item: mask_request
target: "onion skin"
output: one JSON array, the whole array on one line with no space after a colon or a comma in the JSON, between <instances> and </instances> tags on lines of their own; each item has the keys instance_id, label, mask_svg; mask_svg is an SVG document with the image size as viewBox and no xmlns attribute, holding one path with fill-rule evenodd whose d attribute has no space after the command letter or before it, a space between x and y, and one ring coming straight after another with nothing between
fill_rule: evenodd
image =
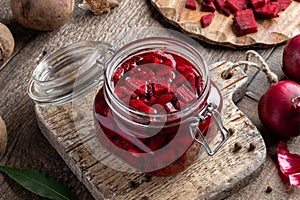
<instances>
[{"instance_id":1,"label":"onion skin","mask_svg":"<svg viewBox=\"0 0 300 200\"><path fill-rule=\"evenodd\" d=\"M285 80L277 83L271 86L261 98L258 105L258 111L259 117L263 125L273 134L277 135L281 137L286 138L294 137L300 135L300 103L295 104L295 99L298 100L300 96L300 85L290 80Z\"/></svg>"},{"instance_id":2,"label":"onion skin","mask_svg":"<svg viewBox=\"0 0 300 200\"><path fill-rule=\"evenodd\" d=\"M289 40L285 47L283 54L283 61L282 59L283 64L282 69L285 74L289 79L294 81L300 84L300 35L298 35Z\"/></svg>"}]
</instances>

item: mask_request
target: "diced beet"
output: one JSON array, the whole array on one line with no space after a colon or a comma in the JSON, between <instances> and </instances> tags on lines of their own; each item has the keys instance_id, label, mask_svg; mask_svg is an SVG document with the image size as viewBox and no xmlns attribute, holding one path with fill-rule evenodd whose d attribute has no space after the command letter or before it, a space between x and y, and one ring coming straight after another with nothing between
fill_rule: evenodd
<instances>
[{"instance_id":1,"label":"diced beet","mask_svg":"<svg viewBox=\"0 0 300 200\"><path fill-rule=\"evenodd\" d=\"M175 95L170 93L166 93L168 94L165 94L158 96L155 103L158 104L164 105L168 103L169 102L170 102L175 99Z\"/></svg>"},{"instance_id":2,"label":"diced beet","mask_svg":"<svg viewBox=\"0 0 300 200\"><path fill-rule=\"evenodd\" d=\"M121 66L124 70L126 72L131 69L135 68L137 66L135 66L131 63L127 62L121 65L123 66Z\"/></svg>"},{"instance_id":3,"label":"diced beet","mask_svg":"<svg viewBox=\"0 0 300 200\"><path fill-rule=\"evenodd\" d=\"M170 84L170 79L167 77L152 76L149 82L149 83L154 84L159 84L168 88Z\"/></svg>"},{"instance_id":4,"label":"diced beet","mask_svg":"<svg viewBox=\"0 0 300 200\"><path fill-rule=\"evenodd\" d=\"M181 99L183 102L188 103L189 103L195 100L196 98L195 94L190 90L186 87L187 86L183 84L181 87L177 88L176 93L177 93L177 97Z\"/></svg>"},{"instance_id":5,"label":"diced beet","mask_svg":"<svg viewBox=\"0 0 300 200\"><path fill-rule=\"evenodd\" d=\"M165 135L161 135L157 134L155 136L150 139L150 147L152 151L155 151L165 146L167 142L167 137Z\"/></svg>"},{"instance_id":6,"label":"diced beet","mask_svg":"<svg viewBox=\"0 0 300 200\"><path fill-rule=\"evenodd\" d=\"M234 23L233 23L237 36L242 36L250 33L254 33L258 31L258 30L254 16L252 9L247 9L245 10L241 10L236 12L233 19L234 21Z\"/></svg>"},{"instance_id":7,"label":"diced beet","mask_svg":"<svg viewBox=\"0 0 300 200\"><path fill-rule=\"evenodd\" d=\"M216 8L214 4L212 0L212 2L207 2L203 0L201 3L201 11L208 12L213 12L217 9Z\"/></svg>"},{"instance_id":8,"label":"diced beet","mask_svg":"<svg viewBox=\"0 0 300 200\"><path fill-rule=\"evenodd\" d=\"M168 113L176 112L177 110L171 102L169 102L164 105L164 106Z\"/></svg>"},{"instance_id":9,"label":"diced beet","mask_svg":"<svg viewBox=\"0 0 300 200\"><path fill-rule=\"evenodd\" d=\"M177 65L176 69L180 72L182 73L188 71L189 72L193 72L193 67L189 65L184 65L186 64L182 65Z\"/></svg>"},{"instance_id":10,"label":"diced beet","mask_svg":"<svg viewBox=\"0 0 300 200\"><path fill-rule=\"evenodd\" d=\"M239 10L247 9L248 7L248 0L227 0L226 3L226 4L234 13Z\"/></svg>"},{"instance_id":11,"label":"diced beet","mask_svg":"<svg viewBox=\"0 0 300 200\"><path fill-rule=\"evenodd\" d=\"M279 12L278 8L275 5L269 4L267 5L266 5L262 7L255 9L255 13L257 17L262 18L275 18L280 16L278 14Z\"/></svg>"},{"instance_id":12,"label":"diced beet","mask_svg":"<svg viewBox=\"0 0 300 200\"><path fill-rule=\"evenodd\" d=\"M103 116L107 116L109 111L109 107L106 105L104 105L100 103L96 103L95 106L95 111L101 115Z\"/></svg>"},{"instance_id":13,"label":"diced beet","mask_svg":"<svg viewBox=\"0 0 300 200\"><path fill-rule=\"evenodd\" d=\"M124 69L122 67L118 67L114 73L113 80L115 84L118 80L119 82L119 79L123 76L124 72Z\"/></svg>"},{"instance_id":14,"label":"diced beet","mask_svg":"<svg viewBox=\"0 0 300 200\"><path fill-rule=\"evenodd\" d=\"M129 74L130 78L134 78L139 79L146 81L148 77L147 73L144 71L132 70L131 69Z\"/></svg>"},{"instance_id":15,"label":"diced beet","mask_svg":"<svg viewBox=\"0 0 300 200\"><path fill-rule=\"evenodd\" d=\"M154 95L157 96L157 97L167 93L168 92L168 88L165 86L160 84L154 83L152 87Z\"/></svg>"},{"instance_id":16,"label":"diced beet","mask_svg":"<svg viewBox=\"0 0 300 200\"><path fill-rule=\"evenodd\" d=\"M163 61L160 59L156 57L154 57L153 62L156 64L161 64Z\"/></svg>"},{"instance_id":17,"label":"diced beet","mask_svg":"<svg viewBox=\"0 0 300 200\"><path fill-rule=\"evenodd\" d=\"M151 106L155 104L156 104L156 102L157 98L153 96L151 96L149 102L149 104L147 105Z\"/></svg>"},{"instance_id":18,"label":"diced beet","mask_svg":"<svg viewBox=\"0 0 300 200\"><path fill-rule=\"evenodd\" d=\"M129 106L132 107L132 108L144 113L146 113L155 114L156 112L157 111L153 109L144 103L143 101L135 99L131 99L129 102Z\"/></svg>"},{"instance_id":19,"label":"diced beet","mask_svg":"<svg viewBox=\"0 0 300 200\"><path fill-rule=\"evenodd\" d=\"M143 85L145 85L145 81L144 80L136 79L138 78L127 77L125 80L125 84L133 90L131 91L134 91L139 88Z\"/></svg>"},{"instance_id":20,"label":"diced beet","mask_svg":"<svg viewBox=\"0 0 300 200\"><path fill-rule=\"evenodd\" d=\"M254 9L256 9L260 7L264 7L262 6L266 5L270 3L270 0L251 0L251 3Z\"/></svg>"},{"instance_id":21,"label":"diced beet","mask_svg":"<svg viewBox=\"0 0 300 200\"><path fill-rule=\"evenodd\" d=\"M147 85L143 85L141 86L137 89L135 91L136 94L140 96L146 96L148 92L148 90L146 89L148 89Z\"/></svg>"},{"instance_id":22,"label":"diced beet","mask_svg":"<svg viewBox=\"0 0 300 200\"><path fill-rule=\"evenodd\" d=\"M196 79L195 74L193 77L192 75L189 79L188 77L188 80L193 91L196 92Z\"/></svg>"},{"instance_id":23,"label":"diced beet","mask_svg":"<svg viewBox=\"0 0 300 200\"><path fill-rule=\"evenodd\" d=\"M185 7L193 10L196 10L196 0L187 0L186 3Z\"/></svg>"},{"instance_id":24,"label":"diced beet","mask_svg":"<svg viewBox=\"0 0 300 200\"><path fill-rule=\"evenodd\" d=\"M273 5L277 7L278 8L278 12L283 11L292 3L292 0L278 0L274 2L271 2L271 5Z\"/></svg>"},{"instance_id":25,"label":"diced beet","mask_svg":"<svg viewBox=\"0 0 300 200\"><path fill-rule=\"evenodd\" d=\"M191 78L191 77L195 77L195 76L194 72L192 72L185 70L187 71L184 71L181 73L186 79L187 80ZM213 14L213 13L212 12L212 14Z\"/></svg>"},{"instance_id":26,"label":"diced beet","mask_svg":"<svg viewBox=\"0 0 300 200\"><path fill-rule=\"evenodd\" d=\"M211 23L214 17L214 13L210 13L212 14L203 15L200 20L202 28L208 27Z\"/></svg>"},{"instance_id":27,"label":"diced beet","mask_svg":"<svg viewBox=\"0 0 300 200\"><path fill-rule=\"evenodd\" d=\"M166 69L164 68L161 70L157 70L156 72L156 76L163 77L167 77L171 79L173 79L173 70L170 68Z\"/></svg>"},{"instance_id":28,"label":"diced beet","mask_svg":"<svg viewBox=\"0 0 300 200\"><path fill-rule=\"evenodd\" d=\"M227 1L225 0L215 0L214 3L216 7L219 12L225 14L223 15L229 16L231 12L230 13L230 8L228 8L225 2Z\"/></svg>"},{"instance_id":29,"label":"diced beet","mask_svg":"<svg viewBox=\"0 0 300 200\"><path fill-rule=\"evenodd\" d=\"M123 99L123 98L132 94L134 92L132 91L127 87L125 86L119 86L114 88L116 89L114 90L116 94L119 99Z\"/></svg>"}]
</instances>

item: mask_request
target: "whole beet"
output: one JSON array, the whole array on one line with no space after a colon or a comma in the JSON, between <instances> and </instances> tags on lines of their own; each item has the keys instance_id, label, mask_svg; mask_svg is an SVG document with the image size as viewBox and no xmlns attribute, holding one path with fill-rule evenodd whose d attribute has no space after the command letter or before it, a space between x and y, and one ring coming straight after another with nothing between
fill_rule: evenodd
<instances>
[{"instance_id":1,"label":"whole beet","mask_svg":"<svg viewBox=\"0 0 300 200\"><path fill-rule=\"evenodd\" d=\"M0 157L2 156L5 151L7 144L7 131L6 126L2 118L1 117L0 115Z\"/></svg>"},{"instance_id":2,"label":"whole beet","mask_svg":"<svg viewBox=\"0 0 300 200\"><path fill-rule=\"evenodd\" d=\"M14 40L13 36L10 31L4 24L0 23L0 65L4 62L10 57L13 52L15 43Z\"/></svg>"},{"instance_id":3,"label":"whole beet","mask_svg":"<svg viewBox=\"0 0 300 200\"><path fill-rule=\"evenodd\" d=\"M10 5L12 12L17 21L24 26L32 29L44 31L53 30L58 28L65 24L72 14L74 9L75 0L11 0Z\"/></svg>"}]
</instances>

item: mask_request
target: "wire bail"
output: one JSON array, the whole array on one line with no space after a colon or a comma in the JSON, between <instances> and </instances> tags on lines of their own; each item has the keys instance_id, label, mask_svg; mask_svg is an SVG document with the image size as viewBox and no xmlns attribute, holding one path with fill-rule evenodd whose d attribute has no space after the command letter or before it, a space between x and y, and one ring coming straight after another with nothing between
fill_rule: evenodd
<instances>
[{"instance_id":1,"label":"wire bail","mask_svg":"<svg viewBox=\"0 0 300 200\"><path fill-rule=\"evenodd\" d=\"M198 122L192 123L189 128L190 128L190 132L192 137L195 141L203 146L208 155L212 156L217 153L217 151L221 148L231 135L227 128L225 127L224 127L220 113L216 110L217 106L212 103L210 103L206 105L206 106L199 114L198 116L199 118ZM209 116L211 116L219 131L222 137L222 140L214 150L212 150L205 137L199 128L199 123L203 123ZM201 142L196 136L195 133L198 133L202 140ZM217 115L217 119L215 115L215 113Z\"/></svg>"}]
</instances>

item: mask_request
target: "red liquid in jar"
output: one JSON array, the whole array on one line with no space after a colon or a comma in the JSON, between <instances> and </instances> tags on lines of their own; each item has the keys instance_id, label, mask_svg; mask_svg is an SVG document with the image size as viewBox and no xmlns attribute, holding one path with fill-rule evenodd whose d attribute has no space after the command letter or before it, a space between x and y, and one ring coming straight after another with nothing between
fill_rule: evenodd
<instances>
[{"instance_id":1,"label":"red liquid in jar","mask_svg":"<svg viewBox=\"0 0 300 200\"><path fill-rule=\"evenodd\" d=\"M100 126L99 135L99 139L103 146L116 155L134 167L153 175L160 176L164 176L179 173L185 169L194 162L198 155L200 149L199 145L194 142L190 134L189 128L190 122L180 123L180 118L172 120L168 118L160 124L166 127L159 128L156 126L152 126L151 117L129 118L128 119L145 126L136 126L117 116L108 105L103 89L98 92L95 101L95 115ZM157 50L151 50L138 53L124 60L115 70L112 79L115 96L119 99L120 103L134 110L147 114L165 114L178 113L196 102L203 92L205 85L200 74L190 61L174 53ZM205 136L211 122L209 117L205 122L199 125L200 129ZM205 99L195 114L195 116L206 103L207 96Z\"/></svg>"}]
</instances>

